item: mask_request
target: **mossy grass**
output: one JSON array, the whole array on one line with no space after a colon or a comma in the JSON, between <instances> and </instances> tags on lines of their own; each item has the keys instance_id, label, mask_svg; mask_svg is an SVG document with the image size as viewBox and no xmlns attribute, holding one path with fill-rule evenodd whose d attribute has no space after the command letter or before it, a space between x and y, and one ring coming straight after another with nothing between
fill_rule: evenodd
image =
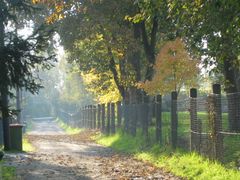
<instances>
[{"instance_id":1,"label":"mossy grass","mask_svg":"<svg viewBox=\"0 0 240 180\"><path fill-rule=\"evenodd\" d=\"M169 171L177 176L184 177L188 179L230 179L234 180L236 179L240 179L240 171L233 169L229 169L217 162L209 160L197 154L184 151L180 149L172 150L170 146L162 146L155 144L152 138L152 131L150 131L150 136L147 142L142 136L140 131L137 132L137 136L133 137L130 135L124 134L122 131L118 130L116 134L109 136L103 135L101 134L93 138L97 141L97 143L113 148L114 150L132 154L132 155L141 160L150 162L157 166Z\"/></svg>"}]
</instances>

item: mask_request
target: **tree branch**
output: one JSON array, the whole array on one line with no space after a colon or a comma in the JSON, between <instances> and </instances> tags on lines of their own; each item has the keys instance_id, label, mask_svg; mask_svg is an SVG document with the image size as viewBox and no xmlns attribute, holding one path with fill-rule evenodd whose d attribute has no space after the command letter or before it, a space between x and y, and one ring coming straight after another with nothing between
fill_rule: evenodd
<instances>
[{"instance_id":1,"label":"tree branch","mask_svg":"<svg viewBox=\"0 0 240 180\"><path fill-rule=\"evenodd\" d=\"M111 47L110 46L107 41L106 43L105 41L105 44L107 48L107 52L110 59L109 66L110 71L112 72L115 83L122 97L123 99L125 95L124 85L123 87L120 83L120 82L116 68L116 64L114 58ZM106 41L106 34L104 28L101 24L99 24L100 30L100 31L103 35L103 36Z\"/></svg>"},{"instance_id":2,"label":"tree branch","mask_svg":"<svg viewBox=\"0 0 240 180\"><path fill-rule=\"evenodd\" d=\"M146 54L148 52L150 47L149 48L149 43L148 39L147 34L145 23L145 21L143 21L142 23L141 21L141 26L142 38L144 47Z\"/></svg>"},{"instance_id":3,"label":"tree branch","mask_svg":"<svg viewBox=\"0 0 240 180\"><path fill-rule=\"evenodd\" d=\"M158 28L158 21L156 16L154 16L153 21L152 29L151 34L151 41L150 46L153 52L155 51L156 37L157 32Z\"/></svg>"},{"instance_id":4,"label":"tree branch","mask_svg":"<svg viewBox=\"0 0 240 180\"><path fill-rule=\"evenodd\" d=\"M109 69L110 69L113 75L114 80L122 97L124 98L124 88L120 83L118 76L117 70L116 69L116 65L112 52L111 47L108 46L107 48L109 57L110 57Z\"/></svg>"}]
</instances>

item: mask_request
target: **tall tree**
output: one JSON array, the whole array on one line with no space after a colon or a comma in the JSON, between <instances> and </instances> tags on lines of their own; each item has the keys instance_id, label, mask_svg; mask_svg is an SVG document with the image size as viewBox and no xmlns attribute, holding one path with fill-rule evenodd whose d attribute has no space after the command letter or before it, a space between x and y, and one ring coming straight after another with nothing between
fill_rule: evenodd
<instances>
[{"instance_id":1,"label":"tall tree","mask_svg":"<svg viewBox=\"0 0 240 180\"><path fill-rule=\"evenodd\" d=\"M206 67L213 65L213 71L223 73L225 80L225 89L227 93L236 93L240 91L239 66L240 36L239 32L240 26L240 20L239 16L240 6L240 1L235 0L203 1L205 0L193 1L189 0L185 1L175 1L169 1L169 10L174 22L178 26L188 45L192 53L193 54L203 58ZM230 127L231 129L240 131L240 119L239 121L240 112L238 102L240 101L240 97L237 93L235 98L229 97L229 113Z\"/></svg>"},{"instance_id":2,"label":"tall tree","mask_svg":"<svg viewBox=\"0 0 240 180\"><path fill-rule=\"evenodd\" d=\"M10 93L9 89L14 88L24 88L29 91L33 93L37 92L41 86L36 80L37 77L33 70L37 71L40 67L39 65L44 68L49 68L52 66L48 61L53 59L54 55L52 52L46 53L42 53L50 46L48 41L54 31L51 28L47 29L45 25L41 25L36 28L30 36L26 37L21 36L14 30L19 27L19 23L24 23L26 18L30 18L32 13L37 9L31 2L27 0L19 1L14 1L8 0L4 1L0 0L0 4L0 67L1 71L0 76L1 103L1 107L3 123L4 137L4 147L7 151L10 147L9 134L9 116L8 97ZM6 27L11 23L11 28Z\"/></svg>"},{"instance_id":3,"label":"tall tree","mask_svg":"<svg viewBox=\"0 0 240 180\"><path fill-rule=\"evenodd\" d=\"M156 59L156 64L155 62L154 69L155 73L151 81L147 81L144 83L139 84L147 93L155 95L160 94L164 95L172 91L180 92L181 88L186 87L193 87L197 85L197 78L199 70L198 65L198 61L192 59L187 52L184 43L178 38L173 41L169 41L161 48L159 53Z\"/></svg>"},{"instance_id":4,"label":"tall tree","mask_svg":"<svg viewBox=\"0 0 240 180\"><path fill-rule=\"evenodd\" d=\"M73 1L75 0L66 2L62 1L44 1L56 11L48 18L50 22L61 19L65 17L62 22L60 20L60 32L64 46L72 52L73 49L77 49L74 42L86 39L92 40L97 34L103 37L106 55L105 59L108 60L108 68L112 74L117 87L123 98L130 92L131 96L137 93L136 83L141 80L151 80L153 73L153 66L155 62L155 56L158 42L170 37L172 29L171 21L168 17L168 11L166 0L156 1L136 1L126 0L118 2L109 0L97 1ZM114 51L119 51L123 54L123 58L116 58ZM102 64L102 62L97 58L92 60L97 64ZM116 66L120 66L120 71L117 71ZM128 83L122 81L123 79L128 81Z\"/></svg>"}]
</instances>

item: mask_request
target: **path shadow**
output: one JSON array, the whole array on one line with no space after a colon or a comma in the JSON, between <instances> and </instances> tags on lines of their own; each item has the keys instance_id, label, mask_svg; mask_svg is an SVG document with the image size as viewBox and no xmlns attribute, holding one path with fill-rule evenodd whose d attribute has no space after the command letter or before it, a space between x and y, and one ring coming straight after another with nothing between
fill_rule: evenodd
<instances>
[{"instance_id":1,"label":"path shadow","mask_svg":"<svg viewBox=\"0 0 240 180\"><path fill-rule=\"evenodd\" d=\"M84 165L80 166L67 167L63 165L59 165L53 164L49 162L44 162L41 160L36 160L28 157L32 157L27 153L10 154L12 153L5 155L5 158L4 165L9 166L16 167L17 171L17 179L24 180L49 180L47 179L56 180L92 180L92 178L88 176L89 170Z\"/></svg>"}]
</instances>

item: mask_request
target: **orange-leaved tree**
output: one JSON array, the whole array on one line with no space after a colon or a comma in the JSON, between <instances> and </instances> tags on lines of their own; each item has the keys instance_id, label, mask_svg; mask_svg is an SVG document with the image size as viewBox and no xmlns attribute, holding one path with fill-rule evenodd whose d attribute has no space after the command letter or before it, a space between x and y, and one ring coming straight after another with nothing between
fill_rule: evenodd
<instances>
[{"instance_id":1,"label":"orange-leaved tree","mask_svg":"<svg viewBox=\"0 0 240 180\"><path fill-rule=\"evenodd\" d=\"M162 95L168 93L172 91L176 91L179 93L180 89L184 87L188 87L192 86L193 87L197 85L197 76L199 72L199 68L198 65L199 61L192 59L186 50L185 45L180 38L176 38L174 41L170 41L166 42L164 46L160 50L155 63L154 68L155 73L151 81L145 81L144 83L140 83L140 88L143 88L147 93L151 95L162 94Z\"/></svg>"}]
</instances>

